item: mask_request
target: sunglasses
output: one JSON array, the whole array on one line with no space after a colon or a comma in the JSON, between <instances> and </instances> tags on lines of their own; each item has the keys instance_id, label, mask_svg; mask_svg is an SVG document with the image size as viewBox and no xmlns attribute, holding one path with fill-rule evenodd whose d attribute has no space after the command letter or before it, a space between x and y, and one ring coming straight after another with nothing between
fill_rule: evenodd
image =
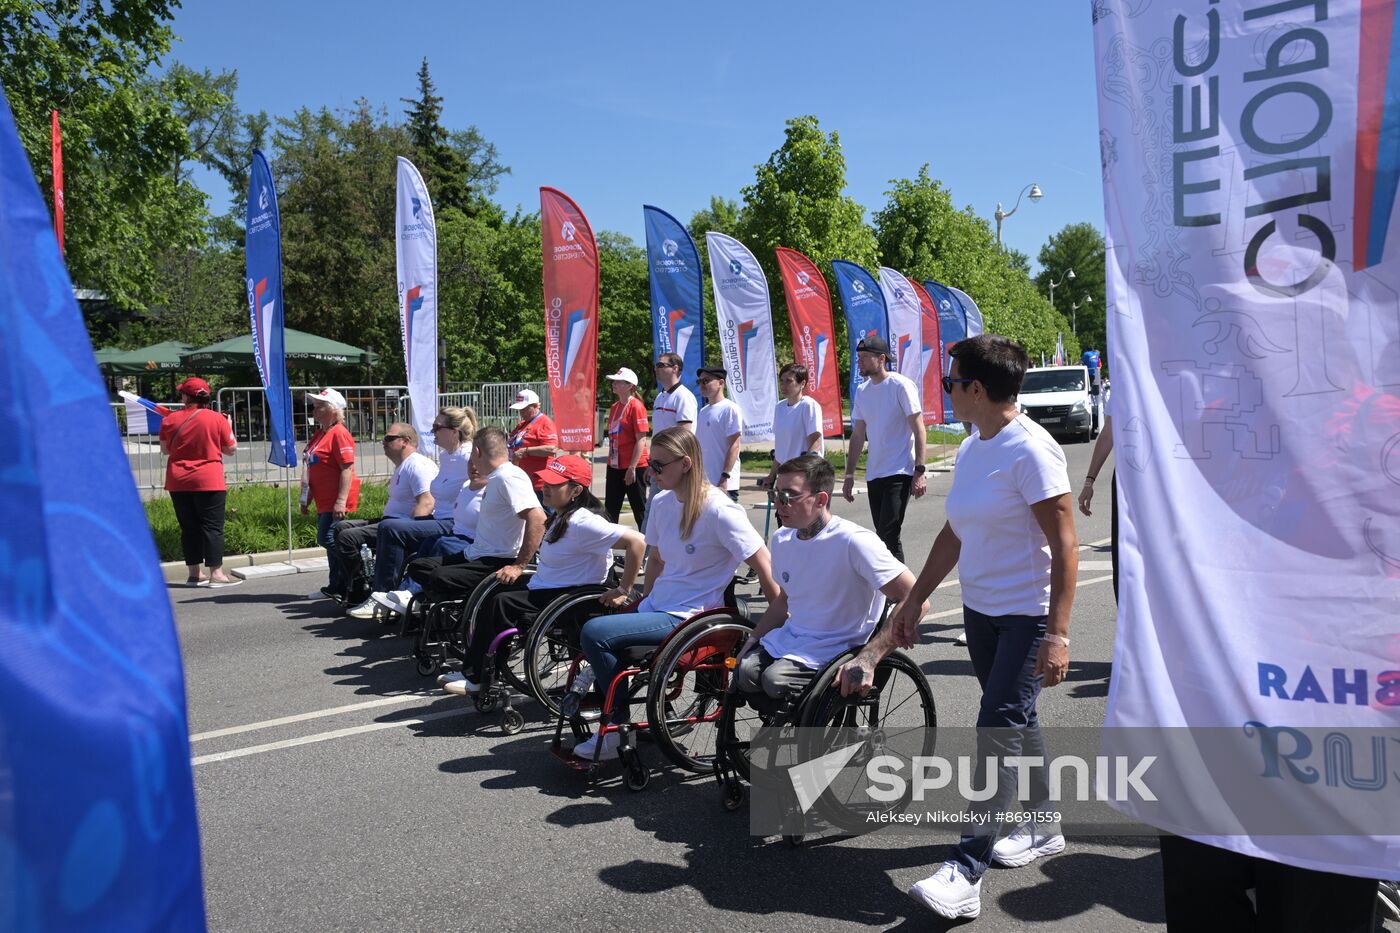
<instances>
[{"instance_id":1,"label":"sunglasses","mask_svg":"<svg viewBox=\"0 0 1400 933\"><path fill-rule=\"evenodd\" d=\"M653 367L657 369L664 368L676 368L676 364L673 364L665 362L656 362Z\"/></svg>"},{"instance_id":2,"label":"sunglasses","mask_svg":"<svg viewBox=\"0 0 1400 933\"><path fill-rule=\"evenodd\" d=\"M783 506L789 506L794 502L811 495L811 492L798 492L788 489L769 489L768 494L769 500Z\"/></svg>"},{"instance_id":3,"label":"sunglasses","mask_svg":"<svg viewBox=\"0 0 1400 933\"><path fill-rule=\"evenodd\" d=\"M382 439L382 444L387 445L395 440L405 440L404 436L395 434L387 434Z\"/></svg>"},{"instance_id":4,"label":"sunglasses","mask_svg":"<svg viewBox=\"0 0 1400 933\"><path fill-rule=\"evenodd\" d=\"M435 423L430 427L434 431L447 429L451 429L453 427L451 425L443 423Z\"/></svg>"},{"instance_id":5,"label":"sunglasses","mask_svg":"<svg viewBox=\"0 0 1400 933\"><path fill-rule=\"evenodd\" d=\"M681 458L674 459L669 461L662 461L652 458L649 465L653 475L659 474L671 465L679 461Z\"/></svg>"},{"instance_id":6,"label":"sunglasses","mask_svg":"<svg viewBox=\"0 0 1400 933\"><path fill-rule=\"evenodd\" d=\"M941 382L942 387L945 393L951 394L953 385L958 384L967 384L978 380L967 378L959 378L955 379L951 377L942 377Z\"/></svg>"}]
</instances>

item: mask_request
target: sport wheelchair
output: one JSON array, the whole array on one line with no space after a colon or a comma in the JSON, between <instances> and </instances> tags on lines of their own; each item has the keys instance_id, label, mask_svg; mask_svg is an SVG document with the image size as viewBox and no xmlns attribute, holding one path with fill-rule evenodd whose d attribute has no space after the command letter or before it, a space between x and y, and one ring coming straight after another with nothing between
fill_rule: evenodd
<instances>
[{"instance_id":1,"label":"sport wheelchair","mask_svg":"<svg viewBox=\"0 0 1400 933\"><path fill-rule=\"evenodd\" d=\"M916 754L933 755L937 722L935 701L926 676L906 653L896 650L877 664L872 690L865 696L841 696L837 674L842 665L856 657L860 649L852 648L826 664L805 687L775 700L764 693L744 694L732 688L722 702L712 772L720 786L722 808L733 812L743 804L751 771L750 748L760 730L780 730L797 726L794 763L812 761L855 743L861 746L851 757L846 769L814 798L811 808L819 818L840 830L853 833L869 829L873 811L901 811L909 800L880 803L854 799L862 788L865 762L889 750L885 744L891 735L906 734L920 746ZM786 801L788 813L783 816L784 837L790 845L802 845L806 835L794 827L804 809L793 796Z\"/></svg>"},{"instance_id":2,"label":"sport wheelchair","mask_svg":"<svg viewBox=\"0 0 1400 933\"><path fill-rule=\"evenodd\" d=\"M658 646L638 646L621 652L622 669L601 690L601 702L592 691L591 672L578 644L582 621L575 627L537 625L532 635L533 649L526 649L528 673L537 676L549 675L550 681L540 692L543 701L559 710L551 751L572 768L586 773L591 783L600 777L603 743L598 743L590 760L579 759L562 746L566 725L577 744L590 737L596 724L600 737L615 732L622 738L617 752L623 764L625 785L636 792L648 785L651 773L636 742L640 733L648 732L668 760L688 772L704 773L712 770L718 723L728 691L731 661L752 630L750 599L735 594L736 586L754 581L751 574L735 578L726 591L726 607L704 611L681 622ZM613 723L610 718L619 704L644 700L647 717L642 721ZM581 680L579 674L586 669L590 673Z\"/></svg>"}]
</instances>

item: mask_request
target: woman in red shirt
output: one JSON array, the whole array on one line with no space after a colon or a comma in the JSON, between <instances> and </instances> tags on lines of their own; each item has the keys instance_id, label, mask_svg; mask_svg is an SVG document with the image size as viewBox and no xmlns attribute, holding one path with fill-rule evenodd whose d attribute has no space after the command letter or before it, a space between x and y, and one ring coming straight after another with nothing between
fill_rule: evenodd
<instances>
[{"instance_id":1,"label":"woman in red shirt","mask_svg":"<svg viewBox=\"0 0 1400 933\"><path fill-rule=\"evenodd\" d=\"M164 488L169 492L181 531L183 557L188 570L186 585L193 586L206 582L213 586L226 586L235 584L222 570L223 559L226 486L222 457L236 451L237 447L228 418L209 409L211 391L207 381L191 376L177 387L185 408L164 417L160 432L161 451L168 457ZM201 565L209 569L208 581L201 581Z\"/></svg>"},{"instance_id":2,"label":"woman in red shirt","mask_svg":"<svg viewBox=\"0 0 1400 933\"><path fill-rule=\"evenodd\" d=\"M638 528L645 528L645 485L642 479L648 460L646 436L649 430L646 406L637 393L637 375L629 368L623 367L609 377L618 400L610 407L608 419L609 452L605 491L605 509L610 521L617 523L624 496L629 503Z\"/></svg>"},{"instance_id":3,"label":"woman in red shirt","mask_svg":"<svg viewBox=\"0 0 1400 933\"><path fill-rule=\"evenodd\" d=\"M314 506L317 516L317 543L325 548L329 557L330 581L322 593L344 593L342 570L334 551L334 525L357 510L360 481L354 470L355 440L343 422L347 403L343 395L333 388L326 388L317 393L307 393L307 398L313 405L313 418L317 426L305 449L306 471L302 481L301 511L307 515Z\"/></svg>"}]
</instances>

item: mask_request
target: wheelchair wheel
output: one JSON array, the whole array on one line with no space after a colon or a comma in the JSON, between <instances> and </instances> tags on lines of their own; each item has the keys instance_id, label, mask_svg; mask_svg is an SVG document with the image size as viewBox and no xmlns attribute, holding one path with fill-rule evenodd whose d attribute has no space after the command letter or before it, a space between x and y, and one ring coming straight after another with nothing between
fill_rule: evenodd
<instances>
[{"instance_id":1,"label":"wheelchair wheel","mask_svg":"<svg viewBox=\"0 0 1400 933\"><path fill-rule=\"evenodd\" d=\"M849 652L827 666L818 677L800 712L799 760L809 761L856 743L861 746L815 803L814 810L823 819L847 833L867 830L873 812L900 812L906 808L913 790L908 787L904 798L893 801L875 801L868 794L867 763L877 755L892 755L908 760L917 755L932 756L936 738L936 713L934 699L925 675L907 655L895 651L876 666L874 686L867 697L842 697L836 684L836 670L854 655Z\"/></svg>"},{"instance_id":2,"label":"wheelchair wheel","mask_svg":"<svg viewBox=\"0 0 1400 933\"><path fill-rule=\"evenodd\" d=\"M558 715L560 701L566 692L568 675L572 660L579 651L579 632L586 614L590 607L600 615L604 610L596 601L597 596L607 590L600 586L589 588L561 597L541 612L525 639L517 660L512 660L512 670L518 670L523 680L522 689L545 707L551 718Z\"/></svg>"},{"instance_id":3,"label":"wheelchair wheel","mask_svg":"<svg viewBox=\"0 0 1400 933\"><path fill-rule=\"evenodd\" d=\"M525 721L523 715L513 707L504 711L502 715L501 726L503 732L507 735L515 735L523 730Z\"/></svg>"},{"instance_id":4,"label":"wheelchair wheel","mask_svg":"<svg viewBox=\"0 0 1400 933\"><path fill-rule=\"evenodd\" d=\"M417 660L416 669L418 674L425 677L431 676L437 673L441 667L441 659L437 657L421 657Z\"/></svg>"},{"instance_id":5,"label":"wheelchair wheel","mask_svg":"<svg viewBox=\"0 0 1400 933\"><path fill-rule=\"evenodd\" d=\"M711 772L718 738L718 722L723 712L730 672L725 665L726 659L733 658L752 630L749 622L731 613L721 612L708 614L684 623L665 643L653 660L647 698L647 714L651 732L664 754L679 767L698 773Z\"/></svg>"},{"instance_id":6,"label":"wheelchair wheel","mask_svg":"<svg viewBox=\"0 0 1400 933\"><path fill-rule=\"evenodd\" d=\"M750 744L758 731L764 725L761 715L751 702L730 702L727 697L717 723L716 753L740 781L746 782L750 780ZM738 806L730 807L726 798L725 809L734 809ZM726 781L726 795L729 790Z\"/></svg>"}]
</instances>

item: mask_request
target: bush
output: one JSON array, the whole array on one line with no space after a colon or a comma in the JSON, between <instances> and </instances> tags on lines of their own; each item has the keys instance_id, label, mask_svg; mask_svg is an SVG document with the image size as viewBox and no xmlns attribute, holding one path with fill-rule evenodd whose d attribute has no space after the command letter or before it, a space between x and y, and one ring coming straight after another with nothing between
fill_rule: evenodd
<instances>
[{"instance_id":1,"label":"bush","mask_svg":"<svg viewBox=\"0 0 1400 933\"><path fill-rule=\"evenodd\" d=\"M281 550L287 547L287 503L285 487L248 485L229 488L225 525L225 551L228 556ZM183 560L180 531L170 498L164 497L144 504L161 561ZM353 517L380 516L388 496L387 484L362 483L358 510ZM292 507L293 546L299 548L315 546L316 514L301 515L294 492Z\"/></svg>"}]
</instances>

